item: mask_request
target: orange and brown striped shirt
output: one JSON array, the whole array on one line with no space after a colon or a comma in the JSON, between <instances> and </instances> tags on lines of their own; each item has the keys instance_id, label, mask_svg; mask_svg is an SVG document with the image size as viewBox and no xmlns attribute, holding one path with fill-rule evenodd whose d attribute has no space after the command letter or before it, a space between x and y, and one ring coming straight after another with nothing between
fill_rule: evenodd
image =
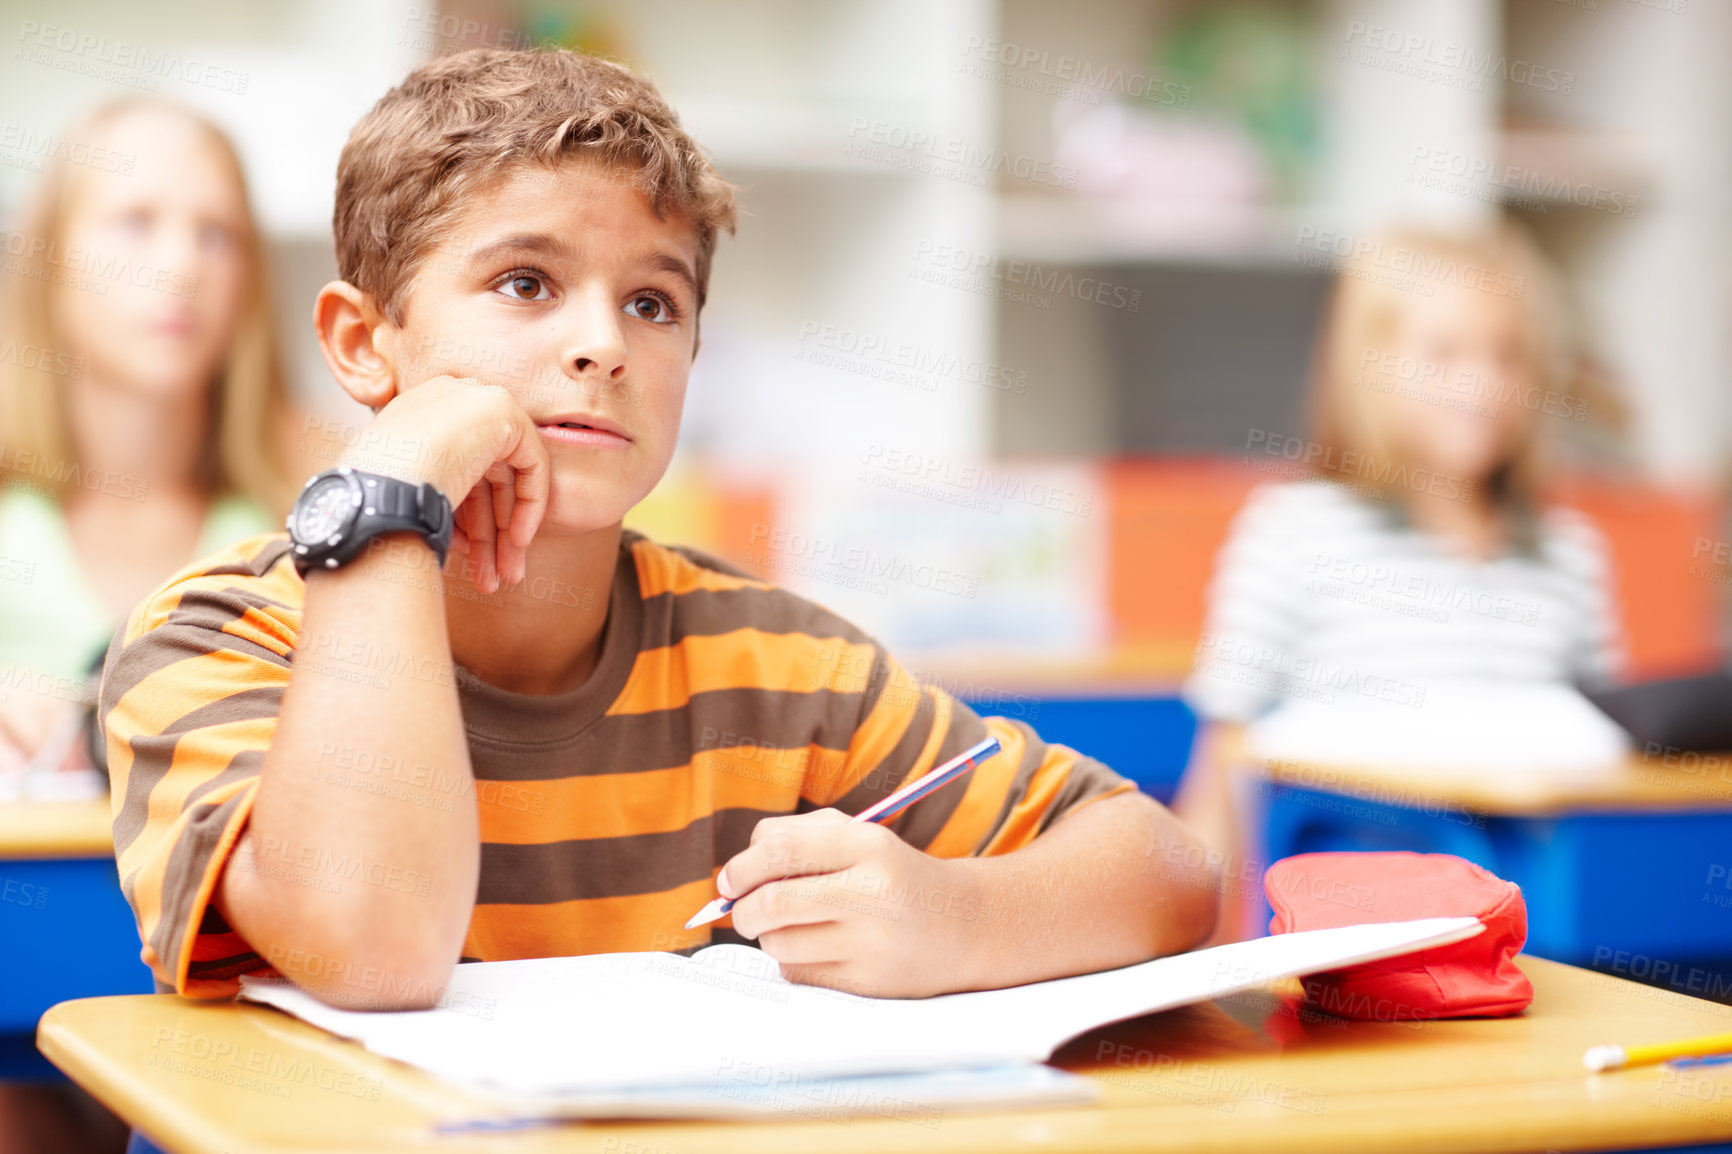
<instances>
[{"instance_id":1,"label":"orange and brown striped shirt","mask_svg":"<svg viewBox=\"0 0 1732 1154\"><path fill-rule=\"evenodd\" d=\"M417 804L477 804L482 844L478 896L462 954L469 961L650 949L681 950L738 937L722 927L680 928L714 894L713 877L764 818L831 806L852 814L992 733L1004 747L962 780L913 805L888 825L911 845L940 857L997 854L1023 847L1067 809L1134 787L1100 763L1040 738L1022 722L980 717L937 687L921 684L860 630L825 609L692 550L667 547L624 533L598 665L579 689L550 697L511 694L454 669L474 779L333 745L318 752L327 782L356 789L396 792ZM304 589L282 533L247 539L182 571L135 610L110 647L99 704L109 756L118 872L159 988L193 996L232 995L239 974L269 967L210 905L220 876L243 831L297 652ZM354 857L271 855L268 846L254 859L310 885L381 867ZM389 676L360 658L354 676ZM415 878L369 878L411 888Z\"/></svg>"}]
</instances>

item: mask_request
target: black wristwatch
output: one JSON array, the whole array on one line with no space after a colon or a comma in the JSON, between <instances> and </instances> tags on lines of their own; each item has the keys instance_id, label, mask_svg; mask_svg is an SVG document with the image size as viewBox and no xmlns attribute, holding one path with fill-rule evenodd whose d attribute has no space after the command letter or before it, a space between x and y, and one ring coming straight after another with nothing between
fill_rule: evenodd
<instances>
[{"instance_id":1,"label":"black wristwatch","mask_svg":"<svg viewBox=\"0 0 1732 1154\"><path fill-rule=\"evenodd\" d=\"M304 577L310 568L336 569L354 559L371 539L387 532L410 531L423 535L443 568L452 535L453 511L449 500L430 483L414 484L395 478L341 466L316 475L305 484L286 521L297 569Z\"/></svg>"}]
</instances>

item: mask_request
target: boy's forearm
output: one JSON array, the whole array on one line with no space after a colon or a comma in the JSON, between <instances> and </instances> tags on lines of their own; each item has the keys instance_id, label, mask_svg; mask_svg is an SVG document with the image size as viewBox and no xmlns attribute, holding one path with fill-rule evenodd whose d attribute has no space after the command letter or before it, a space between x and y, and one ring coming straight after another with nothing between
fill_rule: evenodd
<instances>
[{"instance_id":1,"label":"boy's forearm","mask_svg":"<svg viewBox=\"0 0 1732 1154\"><path fill-rule=\"evenodd\" d=\"M309 574L299 646L246 834L225 872L218 908L251 946L287 976L332 1001L355 1006L416 1005L431 1000L457 961L474 905L479 867L479 833L473 778L455 685L440 574L425 544L406 534L385 537L340 571Z\"/></svg>"},{"instance_id":2,"label":"boy's forearm","mask_svg":"<svg viewBox=\"0 0 1732 1154\"><path fill-rule=\"evenodd\" d=\"M975 900L964 907L980 914L970 961L971 988L992 988L1117 967L1188 949L1200 943L1212 930L1217 904L1217 880L1201 842L1169 812L1145 795L1131 792L1097 801L1063 817L1023 849L1000 856L956 861L972 889Z\"/></svg>"}]
</instances>

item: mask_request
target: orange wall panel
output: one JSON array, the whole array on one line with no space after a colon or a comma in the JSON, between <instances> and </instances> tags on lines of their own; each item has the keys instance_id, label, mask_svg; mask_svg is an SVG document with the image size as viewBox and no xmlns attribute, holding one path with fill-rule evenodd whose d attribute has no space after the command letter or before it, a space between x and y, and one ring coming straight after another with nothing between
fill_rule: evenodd
<instances>
[{"instance_id":1,"label":"orange wall panel","mask_svg":"<svg viewBox=\"0 0 1732 1154\"><path fill-rule=\"evenodd\" d=\"M1193 650L1204 623L1208 582L1232 519L1251 488L1273 478L1230 461L1205 458L1120 460L1105 467L1110 505L1109 599L1119 646L1170 653ZM1721 663L1723 595L1732 578L1732 567L1714 567L1702 549L1719 538L1720 508L1714 496L1604 479L1576 476L1554 486L1550 497L1587 515L1607 538L1631 679L1653 678L1708 669Z\"/></svg>"},{"instance_id":2,"label":"orange wall panel","mask_svg":"<svg viewBox=\"0 0 1732 1154\"><path fill-rule=\"evenodd\" d=\"M1624 630L1629 676L1635 680L1701 671L1721 663L1722 609L1727 573L1710 565L1711 557L1698 556L1701 541L1711 543L1719 537L1720 511L1718 501L1708 494L1675 491L1578 476L1553 487L1553 498L1588 515L1607 539L1612 556L1617 601Z\"/></svg>"},{"instance_id":3,"label":"orange wall panel","mask_svg":"<svg viewBox=\"0 0 1732 1154\"><path fill-rule=\"evenodd\" d=\"M1233 463L1205 458L1118 461L1105 467L1111 515L1110 606L1119 644L1140 648L1193 650L1202 629L1208 582L1231 520L1249 491L1266 476Z\"/></svg>"}]
</instances>

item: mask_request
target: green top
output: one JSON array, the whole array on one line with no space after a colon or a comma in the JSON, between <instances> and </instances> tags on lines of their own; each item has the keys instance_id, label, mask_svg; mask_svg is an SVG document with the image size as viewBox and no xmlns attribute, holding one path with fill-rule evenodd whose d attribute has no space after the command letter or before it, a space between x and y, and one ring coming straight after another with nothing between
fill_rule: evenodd
<instances>
[{"instance_id":1,"label":"green top","mask_svg":"<svg viewBox=\"0 0 1732 1154\"><path fill-rule=\"evenodd\" d=\"M60 505L52 499L28 488L0 488L0 667L29 669L68 678L82 678L122 622L115 618L86 578ZM209 509L191 562L215 552L238 539L281 528L264 509L248 498L231 495L220 498Z\"/></svg>"}]
</instances>

